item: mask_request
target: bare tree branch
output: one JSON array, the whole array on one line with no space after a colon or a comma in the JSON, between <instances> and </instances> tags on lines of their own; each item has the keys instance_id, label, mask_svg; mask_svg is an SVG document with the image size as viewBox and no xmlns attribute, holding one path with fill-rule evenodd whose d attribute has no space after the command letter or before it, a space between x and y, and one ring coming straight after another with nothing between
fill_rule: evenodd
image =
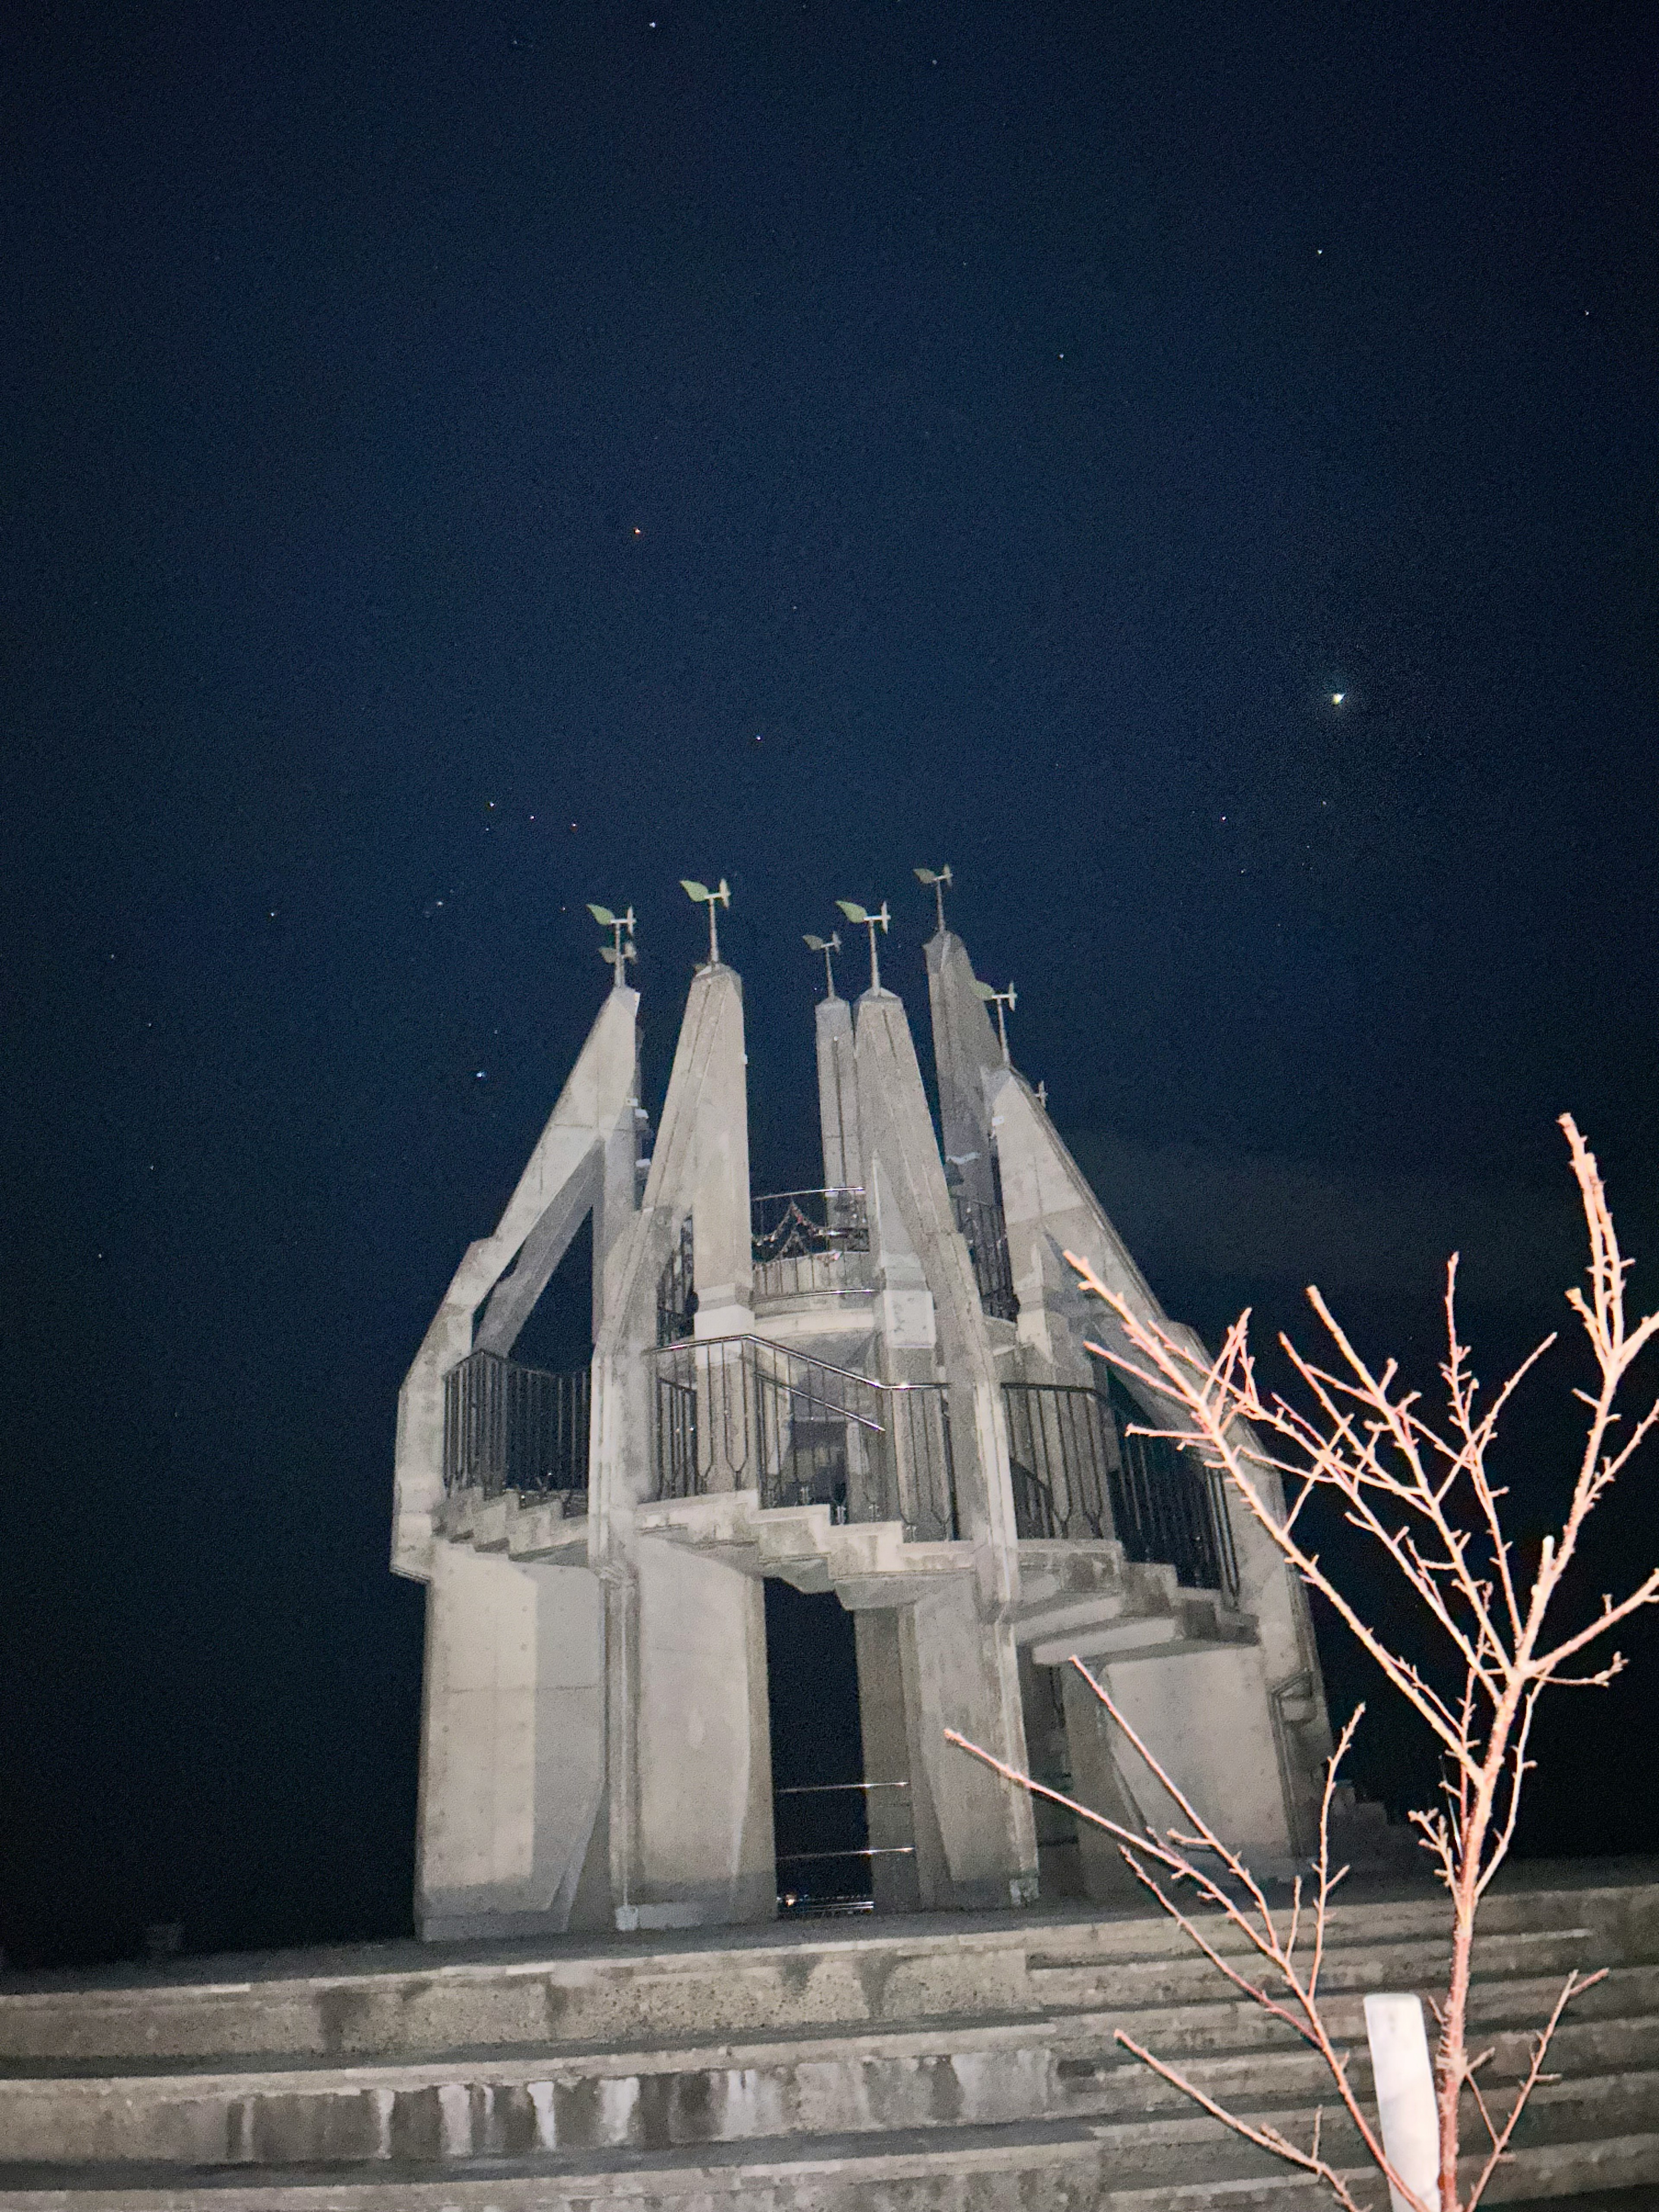
<instances>
[{"instance_id":1,"label":"bare tree branch","mask_svg":"<svg viewBox=\"0 0 1659 2212\"><path fill-rule=\"evenodd\" d=\"M1440 1804L1409 1816L1449 1895L1452 1921L1450 1973L1435 2008L1439 2202L1418 2212L1472 2212L1504 2157L1567 2003L1601 1976L1568 1977L1506 2115L1496 2124L1476 2074L1490 2053L1468 2054L1468 2012L1477 1912L1516 1836L1538 1701L1547 1688L1604 1686L1625 1664L1619 1651L1584 1672L1572 1664L1635 1613L1659 1601L1659 1567L1602 1602L1589 1625L1553 1628L1550 1615L1577 1555L1587 1518L1659 1425L1659 1393L1626 1407L1632 1365L1659 1337L1659 1310L1631 1322L1624 1297L1630 1262L1620 1251L1597 1164L1570 1116L1562 1117L1589 1245L1587 1284L1566 1293L1596 1367L1595 1388L1575 1393L1586 1408L1583 1442L1565 1483L1565 1510L1528 1574L1504 1523L1504 1486L1493 1477L1492 1454L1516 1390L1556 1343L1552 1334L1486 1398L1456 1328L1456 1255L1445 1272L1445 1419L1437 1425L1392 1360L1376 1368L1362 1355L1316 1288L1307 1293L1328 1348L1316 1359L1280 1338L1302 1401L1261 1391L1243 1314L1212 1361L1195 1353L1183 1335L1107 1287L1083 1258L1065 1256L1115 1319L1121 1343L1090 1347L1132 1383L1152 1413L1137 1432L1164 1438L1215 1469L1293 1573L1321 1595L1437 1741L1446 1763ZM1281 1918L1238 1854L1224 1843L1088 1671L1073 1661L1118 1729L1178 1809L1184 1828L1137 1834L1082 1804L1072 1809L1114 1836L1135 1876L1231 1984L1316 2050L1374 2166L1401 2188L1322 2012L1320 1985L1333 1892L1329 1835L1337 1773L1360 1716L1350 1718L1325 1772L1311 1892L1297 1884ZM1324 1496L1392 1571L1434 1656L1426 1659L1378 1626L1322 1562L1309 1522ZM1341 2205L1357 2212L1347 2183L1321 2151L1317 2119L1310 2149L1238 2117L1121 2033L1124 2046L1237 2133L1320 2179ZM1469 2193L1459 2197L1461 2107L1466 2091L1491 2147ZM1182 1884L1248 1943L1248 1966L1230 1959L1176 1894ZM953 1734L949 1740L1057 1803L1071 1803Z\"/></svg>"}]
</instances>

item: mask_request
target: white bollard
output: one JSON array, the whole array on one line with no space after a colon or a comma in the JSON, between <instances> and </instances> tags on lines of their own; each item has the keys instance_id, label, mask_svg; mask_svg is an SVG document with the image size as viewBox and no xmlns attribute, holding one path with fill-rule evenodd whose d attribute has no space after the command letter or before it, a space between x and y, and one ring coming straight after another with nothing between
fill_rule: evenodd
<instances>
[{"instance_id":1,"label":"white bollard","mask_svg":"<svg viewBox=\"0 0 1659 2212\"><path fill-rule=\"evenodd\" d=\"M1438 2123L1435 2085L1421 2002L1414 1994L1366 1995L1364 2005L1384 2149L1394 2170L1425 2207L1438 2208ZM1391 2183L1392 2212L1413 2212L1408 2199Z\"/></svg>"}]
</instances>

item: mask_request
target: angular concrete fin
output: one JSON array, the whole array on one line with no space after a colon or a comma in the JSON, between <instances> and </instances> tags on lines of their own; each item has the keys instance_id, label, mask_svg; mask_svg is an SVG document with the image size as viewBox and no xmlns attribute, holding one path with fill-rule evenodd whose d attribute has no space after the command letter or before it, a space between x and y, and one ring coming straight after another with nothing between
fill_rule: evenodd
<instances>
[{"instance_id":1,"label":"angular concrete fin","mask_svg":"<svg viewBox=\"0 0 1659 2212\"><path fill-rule=\"evenodd\" d=\"M986 1120L996 1149L1011 1269L1019 1304L1020 1340L1064 1372L1066 1380L1083 1380L1095 1364L1081 1349L1081 1336L1112 1328L1111 1317L1094 1299L1085 1298L1062 1255L1069 1249L1091 1261L1103 1282L1143 1318L1165 1320L1164 1310L1089 1184L1024 1079L1000 1065L987 1082Z\"/></svg>"},{"instance_id":2,"label":"angular concrete fin","mask_svg":"<svg viewBox=\"0 0 1659 2212\"><path fill-rule=\"evenodd\" d=\"M848 1001L837 998L819 1002L816 1010L816 1045L824 1182L827 1188L860 1188L863 1182L863 1164L859 1127L852 1011Z\"/></svg>"},{"instance_id":3,"label":"angular concrete fin","mask_svg":"<svg viewBox=\"0 0 1659 2212\"><path fill-rule=\"evenodd\" d=\"M882 1213L896 1209L925 1273L947 1367L966 1382L952 1397L951 1429L963 1534L992 1539L985 1556L991 1576L1017 1582L1006 1424L989 1340L967 1247L959 1233L902 1002L884 992L866 994L858 1001L855 1048L860 1117L867 1182L877 1186ZM924 1379L896 1370L886 1352L890 1380Z\"/></svg>"},{"instance_id":4,"label":"angular concrete fin","mask_svg":"<svg viewBox=\"0 0 1659 2212\"><path fill-rule=\"evenodd\" d=\"M936 934L925 946L944 1152L961 1176L963 1195L972 1204L989 1204L994 1200L994 1183L991 1164L992 1137L987 1099L987 1079L1003 1071L1000 1038L985 1002L975 994L974 970L963 941L948 931Z\"/></svg>"},{"instance_id":5,"label":"angular concrete fin","mask_svg":"<svg viewBox=\"0 0 1659 2212\"><path fill-rule=\"evenodd\" d=\"M432 1511L442 1494L443 1377L474 1347L473 1316L518 1255L524 1274L489 1322L495 1349L509 1346L580 1224L602 1194L605 1162L621 1127L631 1131L636 1089L638 993L625 988L610 992L494 1233L468 1247L398 1395L392 1565L394 1571L426 1580L430 1574Z\"/></svg>"},{"instance_id":6,"label":"angular concrete fin","mask_svg":"<svg viewBox=\"0 0 1659 2212\"><path fill-rule=\"evenodd\" d=\"M1103 1364L1084 1348L1091 1339L1110 1350L1127 1350L1120 1323L1099 1301L1082 1292L1063 1253L1069 1250L1088 1260L1103 1283L1140 1319L1158 1322L1194 1357L1206 1362L1209 1355L1194 1330L1170 1320L1028 1084L1012 1070L1002 1070L988 1086L990 1116L996 1139L1010 1261L1018 1299L1020 1340L1062 1382L1098 1382ZM1229 1512L1238 1568L1241 1611L1255 1617L1266 1682L1281 1691L1294 1682L1322 1684L1306 1595L1267 1536L1241 1504ZM1330 1734L1322 1687L1315 1686L1313 1719L1283 1753L1287 1820L1294 1799L1317 1802L1320 1761L1329 1755ZM1127 1384L1155 1426L1168 1419L1168 1408L1148 1389ZM1255 1741L1267 1748L1276 1741L1263 1705ZM1268 1477L1262 1486L1279 1511L1284 1508L1276 1478ZM1152 1680L1161 1662L1144 1661Z\"/></svg>"},{"instance_id":7,"label":"angular concrete fin","mask_svg":"<svg viewBox=\"0 0 1659 2212\"><path fill-rule=\"evenodd\" d=\"M617 1258L617 1290L595 1342L603 1362L611 1363L654 1341L654 1303L659 1277L684 1218L692 1218L699 1333L744 1333L750 1325L752 1296L744 1037L741 980L724 964L696 971L688 996L640 1213ZM704 1326L705 1307L711 1324L720 1319L721 1329Z\"/></svg>"},{"instance_id":8,"label":"angular concrete fin","mask_svg":"<svg viewBox=\"0 0 1659 2212\"><path fill-rule=\"evenodd\" d=\"M955 1232L955 1216L903 1003L885 990L878 994L866 993L858 1002L854 1057L858 1115L866 1176L878 1154L915 1249L923 1253Z\"/></svg>"}]
</instances>

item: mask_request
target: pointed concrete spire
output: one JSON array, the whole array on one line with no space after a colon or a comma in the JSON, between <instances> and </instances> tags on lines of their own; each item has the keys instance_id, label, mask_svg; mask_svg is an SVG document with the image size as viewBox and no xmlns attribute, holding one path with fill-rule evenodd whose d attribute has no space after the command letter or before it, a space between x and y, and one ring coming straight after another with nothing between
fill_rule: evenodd
<instances>
[{"instance_id":1,"label":"pointed concrete spire","mask_svg":"<svg viewBox=\"0 0 1659 2212\"><path fill-rule=\"evenodd\" d=\"M988 1099L988 1078L1000 1076L1005 1066L1003 1049L963 940L947 931L932 939L925 947L944 1151L956 1184L969 1204L994 1203L995 1190L992 1165L993 1133Z\"/></svg>"},{"instance_id":2,"label":"pointed concrete spire","mask_svg":"<svg viewBox=\"0 0 1659 2212\"><path fill-rule=\"evenodd\" d=\"M697 1335L732 1335L747 1332L753 1316L744 1026L741 978L724 963L712 962L697 969L690 987L643 1202L647 1212L672 1212L677 1221L689 1214L692 1219Z\"/></svg>"}]
</instances>

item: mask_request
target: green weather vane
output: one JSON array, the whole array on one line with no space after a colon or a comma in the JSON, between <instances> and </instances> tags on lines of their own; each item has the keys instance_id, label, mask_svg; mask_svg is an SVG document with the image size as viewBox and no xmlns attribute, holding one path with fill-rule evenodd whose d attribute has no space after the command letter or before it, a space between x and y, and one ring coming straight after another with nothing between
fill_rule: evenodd
<instances>
[{"instance_id":1,"label":"green weather vane","mask_svg":"<svg viewBox=\"0 0 1659 2212\"><path fill-rule=\"evenodd\" d=\"M714 890L692 879L681 879L682 887L695 903L706 904L708 911L710 948L708 967L720 966L717 930L716 908L720 905L729 908L731 899L730 889L723 877Z\"/></svg>"},{"instance_id":2,"label":"green weather vane","mask_svg":"<svg viewBox=\"0 0 1659 2212\"><path fill-rule=\"evenodd\" d=\"M620 988L624 984L626 963L636 961L637 956L634 939L635 919L631 904L623 915L618 915L603 905L589 902L587 909L599 926L613 933L613 945L601 948L600 956L613 969L613 988Z\"/></svg>"},{"instance_id":3,"label":"green weather vane","mask_svg":"<svg viewBox=\"0 0 1659 2212\"><path fill-rule=\"evenodd\" d=\"M836 902L840 909L850 922L868 927L870 933L871 993L878 994L881 991L876 939L877 929L885 933L890 927L889 909L884 899L878 913L872 913L858 902L839 898Z\"/></svg>"},{"instance_id":4,"label":"green weather vane","mask_svg":"<svg viewBox=\"0 0 1659 2212\"><path fill-rule=\"evenodd\" d=\"M1005 993L1000 993L992 986L975 978L974 987L976 995L988 1005L994 1004L997 1011L997 1021L1004 1066L1011 1065L1005 1012L1012 1010L1017 1006L1017 994L1012 982Z\"/></svg>"},{"instance_id":5,"label":"green weather vane","mask_svg":"<svg viewBox=\"0 0 1659 2212\"><path fill-rule=\"evenodd\" d=\"M827 997L833 1001L836 997L831 957L842 949L841 940L837 931L827 939L812 933L805 933L804 940L809 949L823 954L825 959L826 969Z\"/></svg>"},{"instance_id":6,"label":"green weather vane","mask_svg":"<svg viewBox=\"0 0 1659 2212\"><path fill-rule=\"evenodd\" d=\"M943 902L943 890L953 884L952 870L948 864L937 871L923 867L916 867L914 872L916 878L924 885L933 889L935 893L939 933L943 935L946 930Z\"/></svg>"}]
</instances>

